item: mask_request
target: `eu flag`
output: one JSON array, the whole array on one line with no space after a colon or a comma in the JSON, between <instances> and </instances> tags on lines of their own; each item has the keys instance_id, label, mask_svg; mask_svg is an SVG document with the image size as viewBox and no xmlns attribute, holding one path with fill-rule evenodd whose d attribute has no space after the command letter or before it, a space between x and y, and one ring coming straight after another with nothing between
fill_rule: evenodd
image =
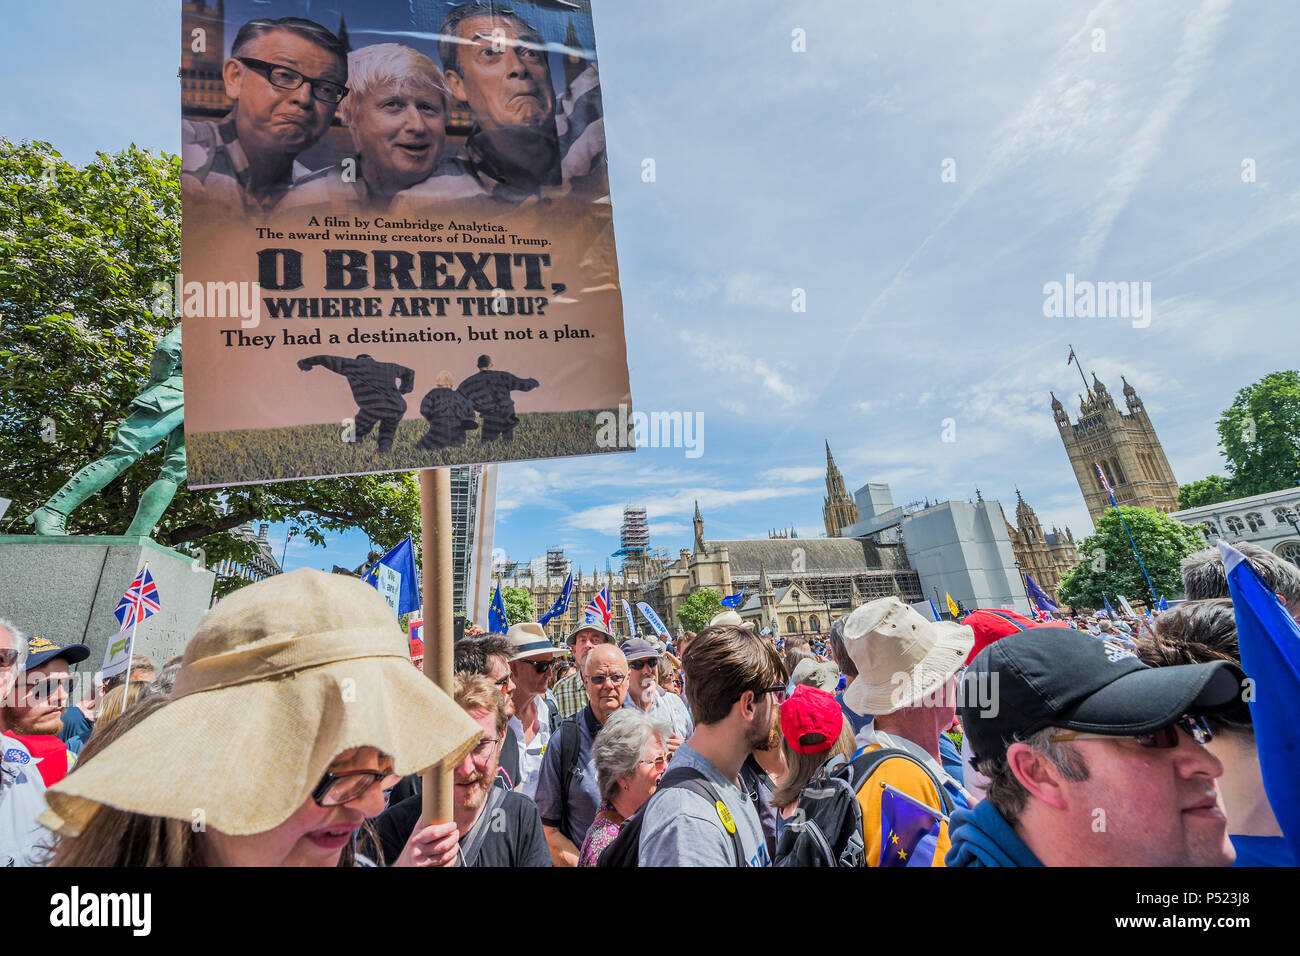
<instances>
[{"instance_id":1,"label":"eu flag","mask_svg":"<svg viewBox=\"0 0 1300 956\"><path fill-rule=\"evenodd\" d=\"M573 587L573 576L570 572L565 581L562 593L550 610L539 619L538 623L544 626L552 618L563 615L567 610Z\"/></svg>"},{"instance_id":2,"label":"eu flag","mask_svg":"<svg viewBox=\"0 0 1300 956\"><path fill-rule=\"evenodd\" d=\"M1300 726L1300 627L1242 553L1221 540L1218 546L1222 555L1235 616L1242 667L1253 682L1253 697L1249 704L1265 792L1293 855L1300 859L1300 748L1295 729Z\"/></svg>"},{"instance_id":3,"label":"eu flag","mask_svg":"<svg viewBox=\"0 0 1300 956\"><path fill-rule=\"evenodd\" d=\"M734 609L739 606L746 588L742 587L741 591L737 594L722 598L721 601L722 606Z\"/></svg>"},{"instance_id":4,"label":"eu flag","mask_svg":"<svg viewBox=\"0 0 1300 956\"><path fill-rule=\"evenodd\" d=\"M1104 607L1107 615L1113 622L1115 619L1115 614L1112 607L1109 602L1108 598L1103 594Z\"/></svg>"},{"instance_id":5,"label":"eu flag","mask_svg":"<svg viewBox=\"0 0 1300 956\"><path fill-rule=\"evenodd\" d=\"M498 583L489 610L489 621L488 631L505 634L508 630L507 617L501 590Z\"/></svg>"},{"instance_id":6,"label":"eu flag","mask_svg":"<svg viewBox=\"0 0 1300 956\"><path fill-rule=\"evenodd\" d=\"M1033 578L1032 575L1025 574L1028 589L1031 597L1038 607L1049 612L1059 613L1059 609L1056 603L1052 601L1050 597Z\"/></svg>"},{"instance_id":7,"label":"eu flag","mask_svg":"<svg viewBox=\"0 0 1300 956\"><path fill-rule=\"evenodd\" d=\"M408 536L375 563L363 576L364 581L377 589L389 604L395 615L399 616L417 609L421 606L420 590L416 570L412 537Z\"/></svg>"},{"instance_id":8,"label":"eu flag","mask_svg":"<svg viewBox=\"0 0 1300 956\"><path fill-rule=\"evenodd\" d=\"M932 866L944 819L942 814L889 785L883 785L881 801L881 830L882 836L879 867Z\"/></svg>"}]
</instances>

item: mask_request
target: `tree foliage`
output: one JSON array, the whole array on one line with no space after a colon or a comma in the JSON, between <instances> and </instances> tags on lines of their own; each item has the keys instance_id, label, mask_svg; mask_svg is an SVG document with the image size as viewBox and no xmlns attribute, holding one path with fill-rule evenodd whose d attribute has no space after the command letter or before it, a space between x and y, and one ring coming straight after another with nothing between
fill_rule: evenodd
<instances>
[{"instance_id":1,"label":"tree foliage","mask_svg":"<svg viewBox=\"0 0 1300 956\"><path fill-rule=\"evenodd\" d=\"M1079 549L1081 563L1063 575L1058 594L1063 602L1075 608L1097 608L1103 606L1103 594L1111 598L1121 593L1132 601L1153 602L1120 517L1122 513L1158 596L1172 597L1183 592L1180 569L1181 559L1206 546L1203 537L1196 530L1183 525L1154 509L1121 506L1109 508L1096 523L1096 531L1081 542Z\"/></svg>"},{"instance_id":2,"label":"tree foliage","mask_svg":"<svg viewBox=\"0 0 1300 956\"><path fill-rule=\"evenodd\" d=\"M524 588L512 587L503 589L502 594L507 620L508 625L537 620L534 602L528 590Z\"/></svg>"},{"instance_id":3,"label":"tree foliage","mask_svg":"<svg viewBox=\"0 0 1300 956\"><path fill-rule=\"evenodd\" d=\"M1300 370L1273 372L1239 391L1233 403L1221 416L1218 426L1220 445L1228 461L1234 497L1244 497L1294 487L1300 480Z\"/></svg>"},{"instance_id":4,"label":"tree foliage","mask_svg":"<svg viewBox=\"0 0 1300 956\"><path fill-rule=\"evenodd\" d=\"M691 595L677 612L678 618L687 629L697 632L706 626L711 619L723 610L720 594L712 589L704 588Z\"/></svg>"},{"instance_id":5,"label":"tree foliage","mask_svg":"<svg viewBox=\"0 0 1300 956\"><path fill-rule=\"evenodd\" d=\"M180 265L180 159L131 147L116 154L101 153L83 168L67 163L49 143L13 143L0 137L0 495L14 500L1 530L10 534L28 530L21 520L56 491L77 469L102 456L147 378L154 346L179 319L152 313L158 298L155 282L170 286ZM182 485L154 537L162 544L202 554L208 566L226 558L245 563L256 554L256 546L234 532L249 521L289 522L314 545L323 546L325 534L358 527L375 541L395 541L419 529L419 490L413 473L243 486L197 492ZM157 476L162 460L161 445L73 513L68 522L69 533L92 535L120 534L129 525L142 493Z\"/></svg>"},{"instance_id":6,"label":"tree foliage","mask_svg":"<svg viewBox=\"0 0 1300 956\"><path fill-rule=\"evenodd\" d=\"M1188 509L1230 500L1235 497L1231 480L1218 475L1211 475L1203 479L1179 487L1179 509Z\"/></svg>"}]
</instances>

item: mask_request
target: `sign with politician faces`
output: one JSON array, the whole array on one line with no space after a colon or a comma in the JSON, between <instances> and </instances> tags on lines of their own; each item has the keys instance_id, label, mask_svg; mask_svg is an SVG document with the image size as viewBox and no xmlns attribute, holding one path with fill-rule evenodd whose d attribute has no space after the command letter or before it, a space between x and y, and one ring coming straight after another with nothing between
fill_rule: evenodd
<instances>
[{"instance_id":1,"label":"sign with politician faces","mask_svg":"<svg viewBox=\"0 0 1300 956\"><path fill-rule=\"evenodd\" d=\"M198 487L623 451L633 442L610 423L626 420L631 401L608 181L599 74L589 0L537 0L510 4L440 0L340 0L326 8L299 0L186 2L182 6L182 269L172 288L158 288L156 305L182 315L189 484Z\"/></svg>"}]
</instances>

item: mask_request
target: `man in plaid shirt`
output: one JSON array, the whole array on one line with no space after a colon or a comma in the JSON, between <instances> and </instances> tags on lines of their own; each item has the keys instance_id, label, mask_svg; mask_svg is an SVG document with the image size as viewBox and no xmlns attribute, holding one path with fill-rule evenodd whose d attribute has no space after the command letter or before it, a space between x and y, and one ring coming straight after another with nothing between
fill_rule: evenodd
<instances>
[{"instance_id":1,"label":"man in plaid shirt","mask_svg":"<svg viewBox=\"0 0 1300 956\"><path fill-rule=\"evenodd\" d=\"M581 711L590 702L581 676L584 671L587 656L592 648L603 643L615 643L614 637L599 624L586 623L581 625L568 636L566 642L572 650L578 669L573 673L557 682L552 689L562 719Z\"/></svg>"}]
</instances>

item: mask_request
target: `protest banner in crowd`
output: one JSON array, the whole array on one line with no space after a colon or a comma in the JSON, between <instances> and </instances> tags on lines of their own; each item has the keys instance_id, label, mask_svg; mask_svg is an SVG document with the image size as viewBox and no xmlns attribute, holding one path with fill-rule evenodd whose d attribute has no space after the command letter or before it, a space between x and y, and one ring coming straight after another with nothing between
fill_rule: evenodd
<instances>
[{"instance_id":1,"label":"protest banner in crowd","mask_svg":"<svg viewBox=\"0 0 1300 956\"><path fill-rule=\"evenodd\" d=\"M198 487L630 450L632 442L600 424L631 403L590 3L501 5L377 0L343 20L303 19L302 3L275 0L255 7L185 8L182 130L183 262L175 287L157 291L183 318L189 484Z\"/></svg>"}]
</instances>

